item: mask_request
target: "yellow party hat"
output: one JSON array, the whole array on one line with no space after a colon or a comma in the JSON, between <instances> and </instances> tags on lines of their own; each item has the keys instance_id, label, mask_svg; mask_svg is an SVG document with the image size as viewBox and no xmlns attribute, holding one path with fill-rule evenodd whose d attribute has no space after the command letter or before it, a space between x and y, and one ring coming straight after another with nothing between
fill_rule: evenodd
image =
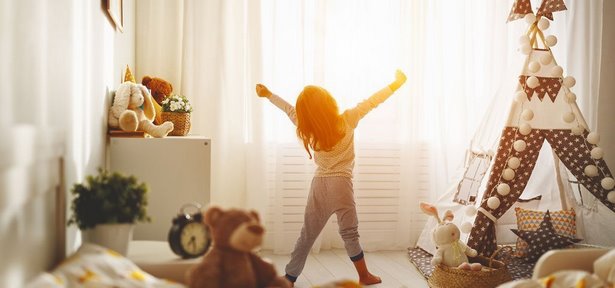
<instances>
[{"instance_id":1,"label":"yellow party hat","mask_svg":"<svg viewBox=\"0 0 615 288\"><path fill-rule=\"evenodd\" d=\"M126 67L126 70L124 78L124 82L129 81L135 83L137 82L132 74L130 69L128 65Z\"/></svg>"}]
</instances>

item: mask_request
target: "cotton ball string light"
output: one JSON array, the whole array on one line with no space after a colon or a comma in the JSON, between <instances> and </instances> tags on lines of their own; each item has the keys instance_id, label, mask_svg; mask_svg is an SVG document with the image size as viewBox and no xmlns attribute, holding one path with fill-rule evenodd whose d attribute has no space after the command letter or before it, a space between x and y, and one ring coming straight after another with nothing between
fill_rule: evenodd
<instances>
[{"instance_id":1,"label":"cotton ball string light","mask_svg":"<svg viewBox=\"0 0 615 288\"><path fill-rule=\"evenodd\" d=\"M524 21L525 19L526 23L531 25L532 24L536 21L536 16L534 14L530 13L529 13L524 16Z\"/></svg>"},{"instance_id":2,"label":"cotton ball string light","mask_svg":"<svg viewBox=\"0 0 615 288\"><path fill-rule=\"evenodd\" d=\"M584 174L589 177L593 177L598 176L598 170L596 166L594 165L587 165L584 169Z\"/></svg>"},{"instance_id":3,"label":"cotton ball string light","mask_svg":"<svg viewBox=\"0 0 615 288\"><path fill-rule=\"evenodd\" d=\"M498 194L505 196L509 194L510 192L510 186L508 184L504 183L500 183L497 187L496 189Z\"/></svg>"},{"instance_id":4,"label":"cotton ball string light","mask_svg":"<svg viewBox=\"0 0 615 288\"><path fill-rule=\"evenodd\" d=\"M538 78L535 76L531 76L527 78L526 83L528 86L529 87L533 89L534 88L538 87L540 83Z\"/></svg>"},{"instance_id":5,"label":"cotton ball string light","mask_svg":"<svg viewBox=\"0 0 615 288\"><path fill-rule=\"evenodd\" d=\"M524 109L521 115L524 120L528 121L532 120L534 116L534 112L530 109Z\"/></svg>"},{"instance_id":6,"label":"cotton ball string light","mask_svg":"<svg viewBox=\"0 0 615 288\"><path fill-rule=\"evenodd\" d=\"M571 112L565 112L562 116L563 121L567 123L570 123L574 121L575 119L575 115Z\"/></svg>"},{"instance_id":7,"label":"cotton ball string light","mask_svg":"<svg viewBox=\"0 0 615 288\"><path fill-rule=\"evenodd\" d=\"M601 186L606 190L612 190L614 187L615 189L615 181L613 178L609 177L606 177L601 180Z\"/></svg>"},{"instance_id":8,"label":"cotton ball string light","mask_svg":"<svg viewBox=\"0 0 615 288\"><path fill-rule=\"evenodd\" d=\"M568 76L563 79L563 85L567 87L568 88L572 88L576 83L576 79L572 76Z\"/></svg>"},{"instance_id":9,"label":"cotton ball string light","mask_svg":"<svg viewBox=\"0 0 615 288\"><path fill-rule=\"evenodd\" d=\"M566 98L567 102L571 104L576 102L577 97L575 93L571 92L566 94Z\"/></svg>"},{"instance_id":10,"label":"cotton ball string light","mask_svg":"<svg viewBox=\"0 0 615 288\"><path fill-rule=\"evenodd\" d=\"M528 44L523 44L520 48L520 52L525 55L529 55L532 50L531 46Z\"/></svg>"},{"instance_id":11,"label":"cotton ball string light","mask_svg":"<svg viewBox=\"0 0 615 288\"><path fill-rule=\"evenodd\" d=\"M461 232L467 234L471 232L473 226L472 223L468 222L465 222L461 224L460 228Z\"/></svg>"},{"instance_id":12,"label":"cotton ball string light","mask_svg":"<svg viewBox=\"0 0 615 288\"><path fill-rule=\"evenodd\" d=\"M540 57L540 62L542 65L546 65L550 64L552 60L552 56L549 54L544 54L544 55Z\"/></svg>"},{"instance_id":13,"label":"cotton ball string light","mask_svg":"<svg viewBox=\"0 0 615 288\"><path fill-rule=\"evenodd\" d=\"M500 201L498 197L492 196L487 201L487 206L491 209L495 210L496 209L500 206Z\"/></svg>"},{"instance_id":14,"label":"cotton ball string light","mask_svg":"<svg viewBox=\"0 0 615 288\"><path fill-rule=\"evenodd\" d=\"M510 167L512 169L517 169L520 165L520 159L517 157L511 157L508 161L508 167Z\"/></svg>"},{"instance_id":15,"label":"cotton ball string light","mask_svg":"<svg viewBox=\"0 0 615 288\"><path fill-rule=\"evenodd\" d=\"M512 180L515 176L515 173L513 169L507 168L503 171L502 176L502 178L508 181Z\"/></svg>"},{"instance_id":16,"label":"cotton ball string light","mask_svg":"<svg viewBox=\"0 0 615 288\"><path fill-rule=\"evenodd\" d=\"M563 68L560 66L554 66L551 70L551 75L555 77L561 77L563 74Z\"/></svg>"},{"instance_id":17,"label":"cotton ball string light","mask_svg":"<svg viewBox=\"0 0 615 288\"><path fill-rule=\"evenodd\" d=\"M596 132L590 132L587 136L587 141L591 144L597 145L600 141L600 135Z\"/></svg>"},{"instance_id":18,"label":"cotton ball string light","mask_svg":"<svg viewBox=\"0 0 615 288\"><path fill-rule=\"evenodd\" d=\"M553 35L550 35L545 38L545 42L547 46L552 47L556 45L557 43L557 37Z\"/></svg>"},{"instance_id":19,"label":"cotton ball string light","mask_svg":"<svg viewBox=\"0 0 615 288\"><path fill-rule=\"evenodd\" d=\"M468 206L467 207L465 211L465 213L466 215L472 217L470 216L475 216L477 213L477 208L474 206L470 206L472 205Z\"/></svg>"},{"instance_id":20,"label":"cotton ball string light","mask_svg":"<svg viewBox=\"0 0 615 288\"><path fill-rule=\"evenodd\" d=\"M519 126L519 130L520 134L524 135L528 135L530 134L532 129L531 125L527 123L524 123Z\"/></svg>"},{"instance_id":21,"label":"cotton ball string light","mask_svg":"<svg viewBox=\"0 0 615 288\"><path fill-rule=\"evenodd\" d=\"M539 63L535 61L530 61L528 65L528 70L533 73L537 72L539 71L541 67Z\"/></svg>"},{"instance_id":22,"label":"cotton ball string light","mask_svg":"<svg viewBox=\"0 0 615 288\"><path fill-rule=\"evenodd\" d=\"M602 148L598 147L596 147L592 149L590 153L592 158L595 159L602 159L604 155Z\"/></svg>"},{"instance_id":23,"label":"cotton ball string light","mask_svg":"<svg viewBox=\"0 0 615 288\"><path fill-rule=\"evenodd\" d=\"M518 91L515 96L515 101L520 103L521 102L522 102L527 99L527 94L523 91Z\"/></svg>"},{"instance_id":24,"label":"cotton ball string light","mask_svg":"<svg viewBox=\"0 0 615 288\"><path fill-rule=\"evenodd\" d=\"M585 130L582 126L576 126L571 129L572 134L575 135L582 135Z\"/></svg>"},{"instance_id":25,"label":"cotton ball string light","mask_svg":"<svg viewBox=\"0 0 615 288\"><path fill-rule=\"evenodd\" d=\"M530 40L529 36L525 35L522 35L519 39L519 44L522 45L529 45L530 41Z\"/></svg>"},{"instance_id":26,"label":"cotton ball string light","mask_svg":"<svg viewBox=\"0 0 615 288\"><path fill-rule=\"evenodd\" d=\"M538 26L539 29L544 30L548 29L550 25L549 21L547 19L543 18L541 18L538 22L537 26Z\"/></svg>"},{"instance_id":27,"label":"cotton ball string light","mask_svg":"<svg viewBox=\"0 0 615 288\"><path fill-rule=\"evenodd\" d=\"M608 201L612 203L615 203L615 191L612 191L608 193L607 196Z\"/></svg>"},{"instance_id":28,"label":"cotton ball string light","mask_svg":"<svg viewBox=\"0 0 615 288\"><path fill-rule=\"evenodd\" d=\"M527 146L526 142L523 140L518 140L514 142L513 145L514 150L518 152L521 152L525 150Z\"/></svg>"}]
</instances>

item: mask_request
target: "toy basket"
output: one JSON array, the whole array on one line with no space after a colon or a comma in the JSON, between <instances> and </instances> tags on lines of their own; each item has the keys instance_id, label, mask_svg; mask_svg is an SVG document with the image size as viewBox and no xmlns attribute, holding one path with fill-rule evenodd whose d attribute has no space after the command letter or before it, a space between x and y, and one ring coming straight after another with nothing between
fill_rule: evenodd
<instances>
[{"instance_id":1,"label":"toy basket","mask_svg":"<svg viewBox=\"0 0 615 288\"><path fill-rule=\"evenodd\" d=\"M513 248L505 246L498 249L488 258L483 256L469 257L470 262L475 263L481 263L484 268L480 271L463 270L443 265L436 265L433 272L428 280L429 286L435 288L464 288L468 287L479 288L489 288L496 287L501 284L512 280L505 263L494 259L497 254L501 251Z\"/></svg>"},{"instance_id":2,"label":"toy basket","mask_svg":"<svg viewBox=\"0 0 615 288\"><path fill-rule=\"evenodd\" d=\"M167 135L176 136L184 136L188 134L191 125L190 120L190 113L166 112L161 112L161 118L163 122L168 121L172 122L175 128Z\"/></svg>"}]
</instances>

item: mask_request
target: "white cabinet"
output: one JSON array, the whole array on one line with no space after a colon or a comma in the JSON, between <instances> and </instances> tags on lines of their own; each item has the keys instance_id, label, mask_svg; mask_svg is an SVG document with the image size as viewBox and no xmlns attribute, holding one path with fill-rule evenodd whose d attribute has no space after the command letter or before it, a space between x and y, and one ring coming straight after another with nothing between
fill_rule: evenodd
<instances>
[{"instance_id":1,"label":"white cabinet","mask_svg":"<svg viewBox=\"0 0 615 288\"><path fill-rule=\"evenodd\" d=\"M172 224L171 220L177 215L181 206L187 203L196 202L206 206L210 200L210 186L211 140L206 138L197 136L175 137L170 136L165 138L130 138L110 137L110 170L120 172L126 175L133 175L148 185L148 203L147 212L153 220L149 223L138 223L134 229L133 240L158 240L167 241L168 232Z\"/></svg>"}]
</instances>

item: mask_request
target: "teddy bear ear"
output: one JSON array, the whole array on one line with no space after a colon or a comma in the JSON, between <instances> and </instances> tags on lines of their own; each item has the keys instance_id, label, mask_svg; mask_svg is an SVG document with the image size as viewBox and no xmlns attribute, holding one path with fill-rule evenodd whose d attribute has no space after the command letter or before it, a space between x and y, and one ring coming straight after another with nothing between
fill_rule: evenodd
<instances>
[{"instance_id":1,"label":"teddy bear ear","mask_svg":"<svg viewBox=\"0 0 615 288\"><path fill-rule=\"evenodd\" d=\"M438 213L437 208L433 205L428 203L422 202L420 204L420 208L424 213L428 215L433 216L437 219L438 223L442 222L441 221L438 215Z\"/></svg>"},{"instance_id":2,"label":"teddy bear ear","mask_svg":"<svg viewBox=\"0 0 615 288\"><path fill-rule=\"evenodd\" d=\"M260 217L257 211L253 210L252 210L248 213L259 222L260 222Z\"/></svg>"},{"instance_id":3,"label":"teddy bear ear","mask_svg":"<svg viewBox=\"0 0 615 288\"><path fill-rule=\"evenodd\" d=\"M222 209L218 207L211 207L205 212L204 217L204 223L208 225L214 225L223 213L224 213Z\"/></svg>"}]
</instances>

